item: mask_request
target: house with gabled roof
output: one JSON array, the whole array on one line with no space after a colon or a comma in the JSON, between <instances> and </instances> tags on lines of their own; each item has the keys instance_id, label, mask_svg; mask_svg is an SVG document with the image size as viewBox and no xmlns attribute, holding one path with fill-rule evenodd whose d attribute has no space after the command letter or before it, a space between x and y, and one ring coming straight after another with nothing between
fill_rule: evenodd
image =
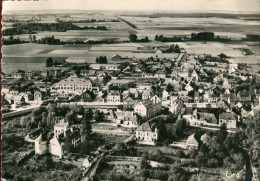
<instances>
[{"instance_id":1,"label":"house with gabled roof","mask_svg":"<svg viewBox=\"0 0 260 181\"><path fill-rule=\"evenodd\" d=\"M154 95L153 91L150 89L146 90L145 89L142 93L142 99L143 101L148 100Z\"/></svg>"},{"instance_id":2,"label":"house with gabled roof","mask_svg":"<svg viewBox=\"0 0 260 181\"><path fill-rule=\"evenodd\" d=\"M187 140L186 143L186 148L189 149L198 149L199 145L199 141L195 138L195 133L191 135L190 135Z\"/></svg>"},{"instance_id":3,"label":"house with gabled roof","mask_svg":"<svg viewBox=\"0 0 260 181\"><path fill-rule=\"evenodd\" d=\"M120 103L122 99L122 95L121 95L120 91L116 90L110 90L107 95L107 102L110 103Z\"/></svg>"},{"instance_id":4,"label":"house with gabled roof","mask_svg":"<svg viewBox=\"0 0 260 181\"><path fill-rule=\"evenodd\" d=\"M210 142L210 136L206 133L202 135L200 139L202 143L207 144Z\"/></svg>"},{"instance_id":5,"label":"house with gabled roof","mask_svg":"<svg viewBox=\"0 0 260 181\"><path fill-rule=\"evenodd\" d=\"M134 107L134 112L147 119L160 113L161 111L162 102L161 101L159 97L155 95L149 100L138 102Z\"/></svg>"},{"instance_id":6,"label":"house with gabled roof","mask_svg":"<svg viewBox=\"0 0 260 181\"><path fill-rule=\"evenodd\" d=\"M200 112L196 109L194 107L192 115L191 114L187 114L182 117L186 118L190 123L190 125L195 125L210 126L217 127L219 126L218 121L216 117L213 113L205 112Z\"/></svg>"},{"instance_id":7,"label":"house with gabled roof","mask_svg":"<svg viewBox=\"0 0 260 181\"><path fill-rule=\"evenodd\" d=\"M149 122L145 122L147 123L144 123L140 126L138 127L136 131L136 135L135 135L137 140L137 144L138 143L142 144L155 145L156 141L158 140L159 134L159 133L157 128L152 128Z\"/></svg>"},{"instance_id":8,"label":"house with gabled roof","mask_svg":"<svg viewBox=\"0 0 260 181\"><path fill-rule=\"evenodd\" d=\"M235 130L236 126L237 120L234 114L230 112L226 112L219 115L219 126L220 126L225 123L228 129L229 128L234 128Z\"/></svg>"},{"instance_id":9,"label":"house with gabled roof","mask_svg":"<svg viewBox=\"0 0 260 181\"><path fill-rule=\"evenodd\" d=\"M114 112L114 114L117 126L118 125L122 125L120 126L134 128L138 126L138 116L132 111L118 111Z\"/></svg>"},{"instance_id":10,"label":"house with gabled roof","mask_svg":"<svg viewBox=\"0 0 260 181\"><path fill-rule=\"evenodd\" d=\"M137 103L137 100L135 100L130 96L132 95L129 95L123 98L123 108L126 109L133 109L135 104Z\"/></svg>"}]
</instances>

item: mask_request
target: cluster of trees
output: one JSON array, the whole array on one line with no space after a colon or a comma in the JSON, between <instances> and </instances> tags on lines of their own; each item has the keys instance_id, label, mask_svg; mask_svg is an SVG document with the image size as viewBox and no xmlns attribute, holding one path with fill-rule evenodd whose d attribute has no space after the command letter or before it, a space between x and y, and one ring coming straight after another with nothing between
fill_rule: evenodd
<instances>
[{"instance_id":1,"label":"cluster of trees","mask_svg":"<svg viewBox=\"0 0 260 181\"><path fill-rule=\"evenodd\" d=\"M69 21L72 23L88 23L103 22L121 22L119 20L115 19L109 19L105 20L99 19L101 20L92 19L89 19L85 20L81 20Z\"/></svg>"},{"instance_id":2,"label":"cluster of trees","mask_svg":"<svg viewBox=\"0 0 260 181\"><path fill-rule=\"evenodd\" d=\"M100 57L96 57L96 63L101 64L107 64L108 60L107 62L107 57L105 56L98 56Z\"/></svg>"},{"instance_id":3,"label":"cluster of trees","mask_svg":"<svg viewBox=\"0 0 260 181\"><path fill-rule=\"evenodd\" d=\"M226 130L226 126L227 125L223 124L218 132L209 132L208 134L210 138L206 143L200 143L199 150L197 151L193 149L190 153L190 157L194 159L197 166L204 167L212 167L210 168L224 167L233 172L237 172L243 169L245 165L244 149L242 148L245 137L245 134L241 131L232 134L228 134ZM203 134L199 131L194 134L199 138Z\"/></svg>"},{"instance_id":4,"label":"cluster of trees","mask_svg":"<svg viewBox=\"0 0 260 181\"><path fill-rule=\"evenodd\" d=\"M65 62L66 64L65 60L59 61L55 60L54 62L53 58L49 57L50 58L46 59L46 67L50 67L64 64Z\"/></svg>"},{"instance_id":5,"label":"cluster of trees","mask_svg":"<svg viewBox=\"0 0 260 181\"><path fill-rule=\"evenodd\" d=\"M130 22L124 19L119 17L118 19L124 22L130 26L135 29L137 29L137 26Z\"/></svg>"},{"instance_id":6,"label":"cluster of trees","mask_svg":"<svg viewBox=\"0 0 260 181\"><path fill-rule=\"evenodd\" d=\"M248 149L249 147L250 154L254 162L254 166L257 167L259 167L260 163L260 140L260 131L259 133L260 127L259 121L260 119L260 112L253 117L251 117L248 121L248 123L246 128L244 132L245 132L246 138L245 145Z\"/></svg>"},{"instance_id":7,"label":"cluster of trees","mask_svg":"<svg viewBox=\"0 0 260 181\"><path fill-rule=\"evenodd\" d=\"M154 120L153 121L152 127L157 127L159 131L159 134L160 136L158 141L161 141L165 143L166 145L173 142L174 141L184 138L186 136L185 131L185 130L189 129L189 122L188 122L184 119L177 119L176 115L173 114L168 116L167 120L163 120L162 118L158 118ZM171 123L175 123L176 121L176 124L172 126L167 128L164 123L166 122Z\"/></svg>"},{"instance_id":8,"label":"cluster of trees","mask_svg":"<svg viewBox=\"0 0 260 181\"><path fill-rule=\"evenodd\" d=\"M260 41L260 35L251 34L247 34L246 36L246 40L251 41Z\"/></svg>"},{"instance_id":9,"label":"cluster of trees","mask_svg":"<svg viewBox=\"0 0 260 181\"><path fill-rule=\"evenodd\" d=\"M200 32L198 33L192 33L191 36L191 40L194 41L213 41L215 37L215 34L212 32Z\"/></svg>"},{"instance_id":10,"label":"cluster of trees","mask_svg":"<svg viewBox=\"0 0 260 181\"><path fill-rule=\"evenodd\" d=\"M19 37L15 38L12 36L11 35L8 39L4 38L2 40L2 44L5 45L20 44L24 43L28 43L28 41L19 40L21 39Z\"/></svg>"},{"instance_id":11,"label":"cluster of trees","mask_svg":"<svg viewBox=\"0 0 260 181\"><path fill-rule=\"evenodd\" d=\"M141 39L138 39L137 35L135 34L130 34L129 36L129 40L132 42L149 42L150 41L147 35L146 37L145 37Z\"/></svg>"},{"instance_id":12,"label":"cluster of trees","mask_svg":"<svg viewBox=\"0 0 260 181\"><path fill-rule=\"evenodd\" d=\"M24 30L16 28L8 28L3 30L2 31L2 35L5 36L10 36L15 35L24 34Z\"/></svg>"},{"instance_id":13,"label":"cluster of trees","mask_svg":"<svg viewBox=\"0 0 260 181\"><path fill-rule=\"evenodd\" d=\"M103 122L105 118L104 112L99 110L96 110L93 117L97 122Z\"/></svg>"},{"instance_id":14,"label":"cluster of trees","mask_svg":"<svg viewBox=\"0 0 260 181\"><path fill-rule=\"evenodd\" d=\"M173 37L166 37L162 35L156 35L154 40L156 41L165 42L181 42L182 40L182 38L180 37L175 36Z\"/></svg>"},{"instance_id":15,"label":"cluster of trees","mask_svg":"<svg viewBox=\"0 0 260 181\"><path fill-rule=\"evenodd\" d=\"M205 55L203 58L199 57L198 59L201 64L205 64L207 62L212 62L225 63L229 63L229 60L226 59L226 56L228 59L228 56L222 53L223 54L221 54L218 56L217 57L209 55Z\"/></svg>"},{"instance_id":16,"label":"cluster of trees","mask_svg":"<svg viewBox=\"0 0 260 181\"><path fill-rule=\"evenodd\" d=\"M30 22L28 23L15 23L13 28L8 28L2 31L4 37L5 36L15 35L22 34L32 34L36 32L37 31L52 31L65 32L68 30L85 30L92 29L103 30L107 30L107 27L105 26L90 27L86 26L84 27L80 27L70 22L66 22L50 23L36 23Z\"/></svg>"},{"instance_id":17,"label":"cluster of trees","mask_svg":"<svg viewBox=\"0 0 260 181\"><path fill-rule=\"evenodd\" d=\"M93 111L89 109L85 112L85 113L83 117L82 122L81 122L83 126L81 135L84 135L84 140L85 140L80 146L80 152L81 154L85 154L89 152L90 148L89 147L90 142L89 144L90 137L92 133L92 129L90 121L93 119Z\"/></svg>"},{"instance_id":18,"label":"cluster of trees","mask_svg":"<svg viewBox=\"0 0 260 181\"><path fill-rule=\"evenodd\" d=\"M170 46L171 47L166 50L162 50L163 53L180 53L180 51L181 53L180 48L178 44L173 44Z\"/></svg>"},{"instance_id":19,"label":"cluster of trees","mask_svg":"<svg viewBox=\"0 0 260 181\"><path fill-rule=\"evenodd\" d=\"M97 30L107 30L109 29L105 26L89 27L91 26L84 26L83 29L84 30L92 29Z\"/></svg>"},{"instance_id":20,"label":"cluster of trees","mask_svg":"<svg viewBox=\"0 0 260 181\"><path fill-rule=\"evenodd\" d=\"M53 45L57 45L61 44L61 40L59 39L57 39L53 36L49 37L47 37L39 39L37 43L40 44L46 44Z\"/></svg>"},{"instance_id":21,"label":"cluster of trees","mask_svg":"<svg viewBox=\"0 0 260 181\"><path fill-rule=\"evenodd\" d=\"M36 36L34 35L29 35L29 41L32 43L37 41Z\"/></svg>"}]
</instances>

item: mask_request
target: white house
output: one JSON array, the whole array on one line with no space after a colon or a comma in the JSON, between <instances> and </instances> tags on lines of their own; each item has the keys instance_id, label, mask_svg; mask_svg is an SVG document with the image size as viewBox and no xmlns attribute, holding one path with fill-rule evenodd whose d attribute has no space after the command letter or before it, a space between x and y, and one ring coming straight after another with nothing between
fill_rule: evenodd
<instances>
[{"instance_id":1,"label":"white house","mask_svg":"<svg viewBox=\"0 0 260 181\"><path fill-rule=\"evenodd\" d=\"M136 132L136 136L138 143L143 144L154 145L158 139L158 132L157 128L152 129L150 124L147 122L145 123L144 123L139 127L137 128Z\"/></svg>"},{"instance_id":2,"label":"white house","mask_svg":"<svg viewBox=\"0 0 260 181\"><path fill-rule=\"evenodd\" d=\"M234 114L230 112L225 112L227 113L223 113L219 115L219 126L220 126L224 123L226 124L227 128L236 128L236 124L237 120Z\"/></svg>"},{"instance_id":3,"label":"white house","mask_svg":"<svg viewBox=\"0 0 260 181\"><path fill-rule=\"evenodd\" d=\"M134 112L139 114L141 116L147 118L149 118L156 115L161 112L161 108L162 104L161 100L155 95L149 100L144 101L142 102L138 102L134 107Z\"/></svg>"}]
</instances>

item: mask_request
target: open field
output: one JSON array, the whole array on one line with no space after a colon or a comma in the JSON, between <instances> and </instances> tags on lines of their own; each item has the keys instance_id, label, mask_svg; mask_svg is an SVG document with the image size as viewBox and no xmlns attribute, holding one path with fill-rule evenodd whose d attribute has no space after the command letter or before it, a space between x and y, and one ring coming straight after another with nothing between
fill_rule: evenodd
<instances>
[{"instance_id":1,"label":"open field","mask_svg":"<svg viewBox=\"0 0 260 181\"><path fill-rule=\"evenodd\" d=\"M48 53L50 54L83 54L87 53L87 50L54 50L50 52Z\"/></svg>"},{"instance_id":2,"label":"open field","mask_svg":"<svg viewBox=\"0 0 260 181\"><path fill-rule=\"evenodd\" d=\"M193 54L210 54L217 55L221 53L223 53L229 56L236 57L241 57L245 56L240 52L242 51L235 49L227 44L216 42L207 42L206 44L201 42L179 42L178 45L186 50L188 53ZM167 43L165 44L169 44L171 43Z\"/></svg>"},{"instance_id":3,"label":"open field","mask_svg":"<svg viewBox=\"0 0 260 181\"><path fill-rule=\"evenodd\" d=\"M149 17L149 15L141 17L137 14L136 16L122 16L126 19L137 26L139 34L146 35L153 39L156 34L162 34L166 36L183 35L189 36L193 32L210 31L215 32L216 35L224 36L228 36L234 39L239 39L244 38L246 34L259 34L260 24L258 20L248 20L236 18L209 17L195 18L190 16L183 18L179 17L174 17L174 15L168 17L166 16L161 16L154 18Z\"/></svg>"},{"instance_id":4,"label":"open field","mask_svg":"<svg viewBox=\"0 0 260 181\"><path fill-rule=\"evenodd\" d=\"M84 41L89 39L100 40L129 40L129 33L136 33L139 37L148 36L152 41L157 34L167 36L183 35L190 36L191 32L212 31L217 35L225 36L234 39L238 39L245 38L246 34L259 34L259 30L260 26L259 17L240 15L217 15L207 16L203 14L196 15L186 14L176 14L167 12L163 13L157 13L146 12L142 13L134 12L123 13L119 11L115 12L82 11L72 12L58 12L46 13L42 12L32 17L41 18L39 22L44 23L53 22L57 18L62 21L75 21L91 19L102 20L117 20L119 15L120 16L136 25L137 29L132 28L124 22L105 22L83 23L73 23L81 27L88 26L106 26L110 29L106 31L96 30L73 30L65 32L38 32L36 35L37 39L44 37L53 35L63 41L74 41L79 40ZM4 46L2 51L4 55L2 68L4 72L8 72L13 71L24 66L27 68L41 70L46 69L45 62L48 57L67 59L67 57L78 57L86 62L91 63L95 62L96 57L105 55L110 63L112 56L117 54L123 57L145 58L158 56L158 57L175 59L179 54L131 53L138 47L168 45L176 43L165 43L153 41L148 43L133 43L111 44L85 45L48 45L32 44L14 45ZM206 53L216 55L223 53L234 58L234 62L240 62L252 64L260 63L260 53L259 42L242 42L232 43L207 42L205 45L200 42L175 42L182 48L186 49L187 53L192 54L199 54ZM32 15L22 15L16 16L8 14L7 18L15 18L21 20L27 20ZM244 56L240 50L242 47L250 50L255 54L248 56ZM29 34L15 35L23 40L29 40ZM13 23L8 22L4 22L3 27L11 27ZM257 71L256 65L253 70Z\"/></svg>"}]
</instances>

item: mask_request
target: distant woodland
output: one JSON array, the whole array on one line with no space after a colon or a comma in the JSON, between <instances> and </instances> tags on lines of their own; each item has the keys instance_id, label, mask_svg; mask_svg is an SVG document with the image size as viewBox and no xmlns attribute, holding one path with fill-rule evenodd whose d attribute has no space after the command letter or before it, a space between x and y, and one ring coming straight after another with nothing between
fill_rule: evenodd
<instances>
[{"instance_id":1,"label":"distant woodland","mask_svg":"<svg viewBox=\"0 0 260 181\"><path fill-rule=\"evenodd\" d=\"M2 35L5 36L17 35L22 34L33 34L37 32L35 31L50 31L65 32L68 30L87 30L91 29L98 30L107 30L107 27L105 26L100 26L94 27L90 26L80 27L70 22L61 22L57 23L15 23L13 28L9 28L2 31Z\"/></svg>"}]
</instances>

